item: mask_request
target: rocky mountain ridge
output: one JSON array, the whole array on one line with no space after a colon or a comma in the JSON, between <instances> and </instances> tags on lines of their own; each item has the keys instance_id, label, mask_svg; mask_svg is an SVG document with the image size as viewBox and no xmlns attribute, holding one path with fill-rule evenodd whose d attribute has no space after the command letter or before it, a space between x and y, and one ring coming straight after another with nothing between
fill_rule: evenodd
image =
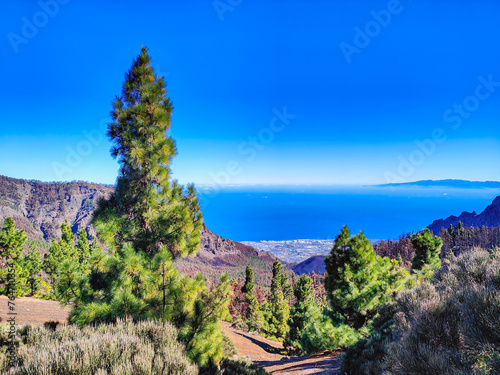
<instances>
[{"instance_id":1,"label":"rocky mountain ridge","mask_svg":"<svg viewBox=\"0 0 500 375\"><path fill-rule=\"evenodd\" d=\"M60 225L67 219L74 233L84 228L92 235L96 234L90 224L93 212L99 199L107 196L113 191L113 187L104 185L84 182L64 182L50 183L31 180L15 179L0 175L0 225L6 217L13 217L16 222L16 226L25 230L30 240L49 241L60 236Z\"/></svg>"},{"instance_id":2,"label":"rocky mountain ridge","mask_svg":"<svg viewBox=\"0 0 500 375\"><path fill-rule=\"evenodd\" d=\"M458 216L449 216L448 218L436 220L427 227L435 234L439 234L442 227L447 228L451 225L455 226L460 222L467 227L483 227L481 226L490 227L497 227L500 223L500 196L497 196L482 212L478 214L475 211L471 212L463 212Z\"/></svg>"}]
</instances>

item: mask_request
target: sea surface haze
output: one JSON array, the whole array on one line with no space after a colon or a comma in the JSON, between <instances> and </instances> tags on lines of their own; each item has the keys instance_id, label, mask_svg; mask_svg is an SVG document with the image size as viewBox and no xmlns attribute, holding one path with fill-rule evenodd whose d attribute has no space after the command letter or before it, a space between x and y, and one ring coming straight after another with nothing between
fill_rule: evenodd
<instances>
[{"instance_id":1,"label":"sea surface haze","mask_svg":"<svg viewBox=\"0 0 500 375\"><path fill-rule=\"evenodd\" d=\"M353 234L362 230L369 239L396 239L402 234L423 229L435 220L468 211L481 212L500 192L499 188L467 188L400 186L280 186L222 186L198 186L205 222L210 229L221 236L237 241L283 240L302 239L334 239L343 225L347 225Z\"/></svg>"}]
</instances>

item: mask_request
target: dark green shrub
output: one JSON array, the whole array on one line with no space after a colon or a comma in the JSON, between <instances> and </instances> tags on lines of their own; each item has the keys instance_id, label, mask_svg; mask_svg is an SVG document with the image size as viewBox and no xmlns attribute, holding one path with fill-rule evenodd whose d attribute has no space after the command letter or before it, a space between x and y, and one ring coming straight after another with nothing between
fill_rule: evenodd
<instances>
[{"instance_id":1,"label":"dark green shrub","mask_svg":"<svg viewBox=\"0 0 500 375\"><path fill-rule=\"evenodd\" d=\"M426 265L433 269L438 269L441 267L440 252L443 245L443 242L441 238L433 235L431 231L427 228L418 233L413 233L411 240L413 247L415 251L415 255L412 261L412 271L421 270Z\"/></svg>"},{"instance_id":2,"label":"dark green shrub","mask_svg":"<svg viewBox=\"0 0 500 375\"><path fill-rule=\"evenodd\" d=\"M307 313L306 318L307 323L302 333L300 344L301 349L306 353L313 353L325 350L336 350L340 348L346 348L355 344L360 339L360 332L343 322L339 322L339 320L329 308L321 309L316 306L312 306ZM365 328L360 331L367 334L366 328Z\"/></svg>"},{"instance_id":3,"label":"dark green shrub","mask_svg":"<svg viewBox=\"0 0 500 375\"><path fill-rule=\"evenodd\" d=\"M247 324L243 321L241 319L237 319L231 326L233 328L241 330L245 332L248 332L249 330L249 328Z\"/></svg>"},{"instance_id":4,"label":"dark green shrub","mask_svg":"<svg viewBox=\"0 0 500 375\"><path fill-rule=\"evenodd\" d=\"M392 335L395 329L394 316L397 305L393 302L383 306L379 311L379 315L377 315L373 322L372 330L368 337L360 340L353 346L348 349L345 354L342 365L341 373L352 375L373 375L382 373L381 361L386 354L387 346L392 340Z\"/></svg>"}]
</instances>

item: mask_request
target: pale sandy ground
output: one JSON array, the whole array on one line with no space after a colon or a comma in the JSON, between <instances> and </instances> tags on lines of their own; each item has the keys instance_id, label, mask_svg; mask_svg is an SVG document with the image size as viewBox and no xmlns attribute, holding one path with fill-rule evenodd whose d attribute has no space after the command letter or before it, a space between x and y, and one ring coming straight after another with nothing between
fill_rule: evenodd
<instances>
[{"instance_id":1,"label":"pale sandy ground","mask_svg":"<svg viewBox=\"0 0 500 375\"><path fill-rule=\"evenodd\" d=\"M302 357L288 357L278 354L268 352L263 348L270 347L278 349L283 349L282 343L266 339L255 334L244 332L230 327L230 323L222 322L221 325L223 331L233 343L236 347L239 355L263 367L269 372L273 374L285 375L314 374L322 374L327 375L340 374L340 370L341 360L339 356L331 353L325 353L314 356Z\"/></svg>"},{"instance_id":2,"label":"pale sandy ground","mask_svg":"<svg viewBox=\"0 0 500 375\"><path fill-rule=\"evenodd\" d=\"M63 309L59 302L38 299L26 297L19 297L14 300L15 308L14 312L18 314L15 316L16 320L16 324L33 324L42 325L46 322L55 321L61 323L66 323L68 319L70 309L70 305ZM8 318L14 315L6 315L9 310L9 299L5 296L0 296L0 315L1 323L6 323Z\"/></svg>"}]
</instances>

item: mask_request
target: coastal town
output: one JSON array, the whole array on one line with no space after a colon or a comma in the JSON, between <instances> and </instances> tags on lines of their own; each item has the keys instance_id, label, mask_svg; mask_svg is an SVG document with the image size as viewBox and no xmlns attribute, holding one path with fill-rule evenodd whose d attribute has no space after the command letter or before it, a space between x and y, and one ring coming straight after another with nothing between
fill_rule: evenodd
<instances>
[{"instance_id":1,"label":"coastal town","mask_svg":"<svg viewBox=\"0 0 500 375\"><path fill-rule=\"evenodd\" d=\"M295 239L297 240L277 241L270 240L268 241L265 240L256 242L252 241L242 241L243 244L254 247L257 250L270 252L281 260L288 263L296 262L300 262L315 255L325 255L329 253L333 245L333 239L326 240L304 239Z\"/></svg>"}]
</instances>

